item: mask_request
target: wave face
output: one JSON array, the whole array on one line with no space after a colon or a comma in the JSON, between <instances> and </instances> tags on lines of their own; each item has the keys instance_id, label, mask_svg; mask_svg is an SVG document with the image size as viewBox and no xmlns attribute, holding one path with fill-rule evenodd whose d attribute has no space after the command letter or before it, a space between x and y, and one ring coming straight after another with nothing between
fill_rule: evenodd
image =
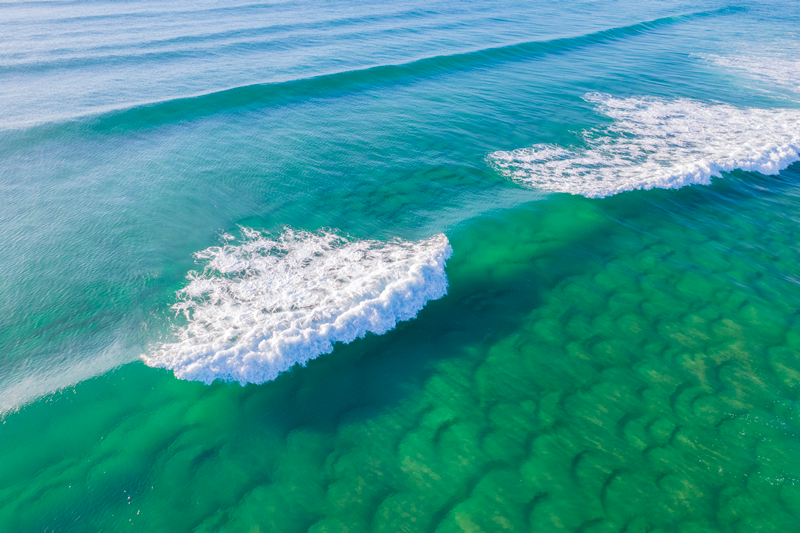
<instances>
[{"instance_id":1,"label":"wave face","mask_svg":"<svg viewBox=\"0 0 800 533\"><path fill-rule=\"evenodd\" d=\"M166 344L144 359L147 364L173 370L177 377L209 384L215 380L261 383L272 380L280 373L333 350L334 342L348 343L369 333L382 334L394 328L398 322L414 318L429 300L441 298L448 291L444 265L453 252L443 233L417 243L397 239L387 243L368 240L352 241L330 232L315 233L287 231L275 239L256 231L244 229L244 243L210 248L196 254L197 259L208 261L203 271L190 273L188 286L178 292L180 301L172 308L188 320L188 325L180 331L178 342Z\"/></svg>"},{"instance_id":2,"label":"wave face","mask_svg":"<svg viewBox=\"0 0 800 533\"><path fill-rule=\"evenodd\" d=\"M800 110L740 108L725 104L703 102L687 99L669 100L651 97L620 99L608 95L592 93L585 96L586 100L597 105L598 112L615 120L612 125L589 129L582 132L586 147L569 149L549 144L540 144L512 151L498 151L489 155L490 162L504 175L528 186L547 190L600 198L626 191L657 188L674 189L693 184L709 184L712 177L720 177L722 172L738 169L766 174L775 174L800 158Z\"/></svg>"}]
</instances>

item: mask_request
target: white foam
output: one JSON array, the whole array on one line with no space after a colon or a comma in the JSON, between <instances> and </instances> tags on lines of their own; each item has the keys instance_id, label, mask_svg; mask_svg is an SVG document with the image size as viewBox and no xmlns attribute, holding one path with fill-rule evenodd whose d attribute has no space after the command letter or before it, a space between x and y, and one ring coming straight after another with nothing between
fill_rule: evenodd
<instances>
[{"instance_id":1,"label":"white foam","mask_svg":"<svg viewBox=\"0 0 800 533\"><path fill-rule=\"evenodd\" d=\"M332 351L334 342L348 343L368 333L382 334L394 328L398 322L414 318L428 301L442 297L448 291L444 263L453 254L447 238L441 234L419 242L396 240L385 242L367 240L353 241L329 232L314 233L286 231L276 239L245 228L242 243L213 247L196 254L197 259L207 262L203 271L190 273L188 286L178 292L179 301L173 308L188 319L188 325L179 330L177 342L165 344L153 353L142 358L148 365L172 369L178 378L209 383L215 380L261 383L271 380L291 367Z\"/></svg>"},{"instance_id":2,"label":"white foam","mask_svg":"<svg viewBox=\"0 0 800 533\"><path fill-rule=\"evenodd\" d=\"M539 144L529 148L491 153L489 157L491 163L504 175L526 185L556 192L563 192L598 198L636 189L677 188L693 184L709 184L712 177L719 177L721 172L737 169L775 174L800 158L800 110L740 108L720 103L708 103L687 99L671 100L649 97L623 99L601 94L587 94L585 100L596 104L599 112L615 120L611 125L582 131L585 146L570 150L550 144Z\"/></svg>"}]
</instances>

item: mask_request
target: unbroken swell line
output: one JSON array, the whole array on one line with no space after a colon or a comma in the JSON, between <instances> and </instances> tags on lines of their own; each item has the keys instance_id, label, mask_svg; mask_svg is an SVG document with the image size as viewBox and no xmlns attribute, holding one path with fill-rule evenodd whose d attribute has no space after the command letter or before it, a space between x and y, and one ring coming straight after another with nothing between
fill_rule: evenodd
<instances>
[{"instance_id":1,"label":"unbroken swell line","mask_svg":"<svg viewBox=\"0 0 800 533\"><path fill-rule=\"evenodd\" d=\"M533 57L564 53L587 46L618 40L704 17L724 15L739 11L736 7L670 16L620 27L611 28L583 35L520 43L450 55L429 57L406 63L375 66L361 69L321 74L313 77L262 84L247 85L203 94L143 104L61 122L30 126L26 131L36 130L35 137L62 134L62 128L74 129L86 133L111 133L147 129L181 121L188 121L236 109L279 106L316 98L330 97L390 85L409 83L417 79L499 63L529 59Z\"/></svg>"}]
</instances>

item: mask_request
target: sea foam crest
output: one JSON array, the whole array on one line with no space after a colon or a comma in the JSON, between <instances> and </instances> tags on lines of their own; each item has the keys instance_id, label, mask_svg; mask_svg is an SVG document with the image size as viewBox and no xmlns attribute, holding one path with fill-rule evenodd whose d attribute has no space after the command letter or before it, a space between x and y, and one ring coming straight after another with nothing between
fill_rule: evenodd
<instances>
[{"instance_id":1,"label":"sea foam crest","mask_svg":"<svg viewBox=\"0 0 800 533\"><path fill-rule=\"evenodd\" d=\"M330 353L335 342L348 343L368 333L382 334L394 328L397 322L414 318L428 301L442 297L447 293L446 262L453 252L443 233L417 243L396 239L389 242L350 240L331 232L310 233L287 230L277 238L244 228L241 243L209 248L195 255L206 264L202 272L191 272L189 285L178 292L179 302L172 308L187 319L188 324L178 330L178 341L166 344L143 358L148 365L170 369L180 378L209 384L215 380L261 383L271 380L297 363L303 364L321 354Z\"/></svg>"},{"instance_id":2,"label":"sea foam crest","mask_svg":"<svg viewBox=\"0 0 800 533\"><path fill-rule=\"evenodd\" d=\"M671 100L649 97L621 99L602 94L592 93L585 96L586 100L596 104L599 112L614 119L613 124L582 131L585 147L568 149L548 144L540 144L518 150L494 152L488 156L490 161L503 175L532 187L599 198L635 189L678 188L693 184L709 184L712 177L719 177L721 172L737 169L775 174L800 158L800 110L740 108L720 103L707 103L686 99Z\"/></svg>"}]
</instances>

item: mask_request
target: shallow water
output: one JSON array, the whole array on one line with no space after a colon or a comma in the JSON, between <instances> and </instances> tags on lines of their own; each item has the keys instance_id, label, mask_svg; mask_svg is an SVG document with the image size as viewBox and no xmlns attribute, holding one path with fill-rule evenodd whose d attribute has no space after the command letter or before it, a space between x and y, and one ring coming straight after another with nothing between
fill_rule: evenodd
<instances>
[{"instance_id":1,"label":"shallow water","mask_svg":"<svg viewBox=\"0 0 800 533\"><path fill-rule=\"evenodd\" d=\"M553 531L600 532L791 531L800 518L800 449L796 393L800 378L798 255L800 108L791 57L800 11L792 3L580 3L366 6L353 3L198 6L189 11L162 3L44 3L0 4L0 18L14 37L0 55L4 117L0 134L2 271L0 282L0 531ZM498 154L513 154L508 167L498 166Z\"/></svg>"}]
</instances>

